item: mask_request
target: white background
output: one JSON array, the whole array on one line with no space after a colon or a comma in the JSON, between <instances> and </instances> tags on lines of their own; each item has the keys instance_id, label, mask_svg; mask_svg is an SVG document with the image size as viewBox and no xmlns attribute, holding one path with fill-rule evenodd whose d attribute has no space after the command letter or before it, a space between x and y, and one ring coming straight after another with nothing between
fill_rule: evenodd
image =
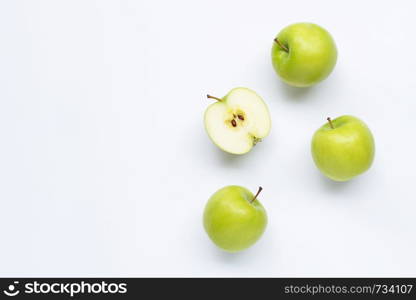
<instances>
[{"instance_id":1,"label":"white background","mask_svg":"<svg viewBox=\"0 0 416 300\"><path fill-rule=\"evenodd\" d=\"M0 276L416 276L415 120L416 110L416 21L413 1L222 1L156 1L1 1L0 9ZM267 101L274 125L270 135L246 156L227 155L215 147L204 132L203 113L209 102L204 96L208 93L221 97L236 85L255 89ZM338 63L332 75L324 82L310 89L289 88L279 81L271 66L270 51L275 34L286 25L299 21L316 22L330 31L339 47ZM211 243L202 228L202 213L207 200L219 187L236 183L255 191L260 184L264 189L260 199L268 212L269 223L265 234L255 246L239 254L224 253ZM335 183L323 177L314 166L309 150L312 133L330 116L334 117L349 113L363 119L372 130L376 141L376 159L370 171L348 183Z\"/></svg>"}]
</instances>

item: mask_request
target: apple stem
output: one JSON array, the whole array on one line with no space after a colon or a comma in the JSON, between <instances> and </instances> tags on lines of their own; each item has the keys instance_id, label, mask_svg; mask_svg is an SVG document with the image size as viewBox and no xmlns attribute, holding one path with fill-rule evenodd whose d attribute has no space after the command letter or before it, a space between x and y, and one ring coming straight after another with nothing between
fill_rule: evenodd
<instances>
[{"instance_id":1,"label":"apple stem","mask_svg":"<svg viewBox=\"0 0 416 300\"><path fill-rule=\"evenodd\" d=\"M289 49L276 38L275 37L274 42L275 42L286 52L288 53L289 51Z\"/></svg>"},{"instance_id":2,"label":"apple stem","mask_svg":"<svg viewBox=\"0 0 416 300\"><path fill-rule=\"evenodd\" d=\"M334 127L332 121L330 117L328 117L327 120L332 130L333 128L334 130Z\"/></svg>"},{"instance_id":3,"label":"apple stem","mask_svg":"<svg viewBox=\"0 0 416 300\"><path fill-rule=\"evenodd\" d=\"M214 99L218 101L222 101L223 100L217 97L212 96L208 94L207 97L208 98L210 99Z\"/></svg>"},{"instance_id":4,"label":"apple stem","mask_svg":"<svg viewBox=\"0 0 416 300\"><path fill-rule=\"evenodd\" d=\"M250 202L251 203L253 203L256 199L258 195L259 195L263 188L261 187L260 186L256 194Z\"/></svg>"}]
</instances>

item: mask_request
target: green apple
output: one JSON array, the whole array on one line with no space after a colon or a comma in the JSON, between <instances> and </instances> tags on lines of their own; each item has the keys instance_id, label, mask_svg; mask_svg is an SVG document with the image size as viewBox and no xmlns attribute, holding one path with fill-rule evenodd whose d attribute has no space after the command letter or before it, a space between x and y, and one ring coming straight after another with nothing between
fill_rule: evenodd
<instances>
[{"instance_id":1,"label":"green apple","mask_svg":"<svg viewBox=\"0 0 416 300\"><path fill-rule=\"evenodd\" d=\"M229 252L235 252L243 250L254 244L262 236L267 224L267 216L265 210L257 198L262 189L261 186L255 196L250 191L243 187L239 186L226 186L213 194L206 205L203 218L204 227L211 240L219 247Z\"/></svg>"},{"instance_id":2,"label":"green apple","mask_svg":"<svg viewBox=\"0 0 416 300\"><path fill-rule=\"evenodd\" d=\"M271 120L268 108L260 96L250 89L241 87L232 89L225 97L219 98L207 95L208 98L218 100L209 106L206 110L204 118L205 129L213 143L226 152L234 154L244 154L250 151L254 145L269 134L271 126Z\"/></svg>"},{"instance_id":3,"label":"green apple","mask_svg":"<svg viewBox=\"0 0 416 300\"><path fill-rule=\"evenodd\" d=\"M316 165L322 173L331 179L337 181L347 181L369 169L372 164L375 152L375 146L373 136L371 132L364 122L355 117L346 115L332 120L328 118L328 122L316 131L312 139L311 148L313 159Z\"/></svg>"},{"instance_id":4,"label":"green apple","mask_svg":"<svg viewBox=\"0 0 416 300\"><path fill-rule=\"evenodd\" d=\"M284 82L290 85L298 87L306 87L311 86L325 79L332 71L336 63L337 57L337 51L335 43L330 34L323 28L315 24L309 23L296 23L284 28L275 38L272 49L272 61L274 69Z\"/></svg>"}]
</instances>

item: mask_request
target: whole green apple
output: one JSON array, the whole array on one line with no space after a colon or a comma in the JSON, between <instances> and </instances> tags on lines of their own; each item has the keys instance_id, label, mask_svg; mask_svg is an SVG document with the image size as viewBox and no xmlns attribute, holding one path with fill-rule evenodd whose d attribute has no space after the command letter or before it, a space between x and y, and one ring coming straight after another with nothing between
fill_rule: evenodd
<instances>
[{"instance_id":1,"label":"whole green apple","mask_svg":"<svg viewBox=\"0 0 416 300\"><path fill-rule=\"evenodd\" d=\"M298 87L306 87L311 86L327 78L332 71L336 63L337 57L337 51L335 43L330 34L323 28L315 24L309 23L296 23L284 28L275 38L272 48L272 61L274 69L284 82L290 85Z\"/></svg>"},{"instance_id":2,"label":"whole green apple","mask_svg":"<svg viewBox=\"0 0 416 300\"><path fill-rule=\"evenodd\" d=\"M235 252L243 250L254 244L262 236L267 224L267 216L265 210L257 199L257 197L262 190L261 186L255 196L250 191L243 187L239 186L227 186L222 188L212 195L206 205L203 218L204 227L211 240L219 247L229 252Z\"/></svg>"},{"instance_id":3,"label":"whole green apple","mask_svg":"<svg viewBox=\"0 0 416 300\"><path fill-rule=\"evenodd\" d=\"M316 165L322 173L331 179L337 181L347 181L369 169L372 164L374 158L375 150L374 138L371 132L364 122L355 117L346 115L332 120L328 118L328 122L316 131L312 139L311 148L313 159Z\"/></svg>"}]
</instances>

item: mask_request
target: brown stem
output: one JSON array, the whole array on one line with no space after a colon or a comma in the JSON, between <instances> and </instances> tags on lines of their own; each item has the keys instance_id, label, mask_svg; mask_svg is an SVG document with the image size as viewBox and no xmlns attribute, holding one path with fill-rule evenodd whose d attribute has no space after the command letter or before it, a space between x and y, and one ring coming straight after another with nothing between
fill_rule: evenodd
<instances>
[{"instance_id":1,"label":"brown stem","mask_svg":"<svg viewBox=\"0 0 416 300\"><path fill-rule=\"evenodd\" d=\"M289 49L282 43L276 38L275 37L274 42L275 42L286 52L288 53L289 51Z\"/></svg>"},{"instance_id":2,"label":"brown stem","mask_svg":"<svg viewBox=\"0 0 416 300\"><path fill-rule=\"evenodd\" d=\"M327 120L332 130L333 128L334 130L334 127L332 121L330 117L328 117Z\"/></svg>"},{"instance_id":3,"label":"brown stem","mask_svg":"<svg viewBox=\"0 0 416 300\"><path fill-rule=\"evenodd\" d=\"M212 99L214 99L218 101L222 101L222 99L209 95L207 95L207 98Z\"/></svg>"},{"instance_id":4,"label":"brown stem","mask_svg":"<svg viewBox=\"0 0 416 300\"><path fill-rule=\"evenodd\" d=\"M251 203L253 203L256 199L258 195L259 195L263 188L261 187L260 186L256 194L250 202Z\"/></svg>"}]
</instances>

